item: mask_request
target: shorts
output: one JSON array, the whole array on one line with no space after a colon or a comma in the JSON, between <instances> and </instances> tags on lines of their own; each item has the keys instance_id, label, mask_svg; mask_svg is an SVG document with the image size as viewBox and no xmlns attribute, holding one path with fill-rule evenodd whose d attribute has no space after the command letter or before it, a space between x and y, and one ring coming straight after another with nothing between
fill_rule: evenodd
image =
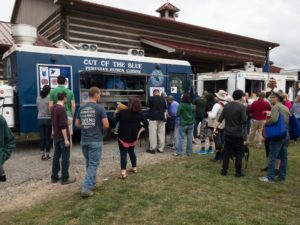
<instances>
[{"instance_id":1,"label":"shorts","mask_svg":"<svg viewBox=\"0 0 300 225\"><path fill-rule=\"evenodd\" d=\"M211 128L207 126L208 124L207 119L203 119L202 123L201 121L200 132L200 139L203 141L205 141L206 138L209 138L211 142L213 139L213 132L214 128Z\"/></svg>"}]
</instances>

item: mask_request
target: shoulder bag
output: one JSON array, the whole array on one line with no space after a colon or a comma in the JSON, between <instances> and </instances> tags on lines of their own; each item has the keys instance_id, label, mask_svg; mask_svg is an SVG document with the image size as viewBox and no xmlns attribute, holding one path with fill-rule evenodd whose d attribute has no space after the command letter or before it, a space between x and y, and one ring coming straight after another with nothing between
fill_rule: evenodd
<instances>
[{"instance_id":1,"label":"shoulder bag","mask_svg":"<svg viewBox=\"0 0 300 225\"><path fill-rule=\"evenodd\" d=\"M268 140L281 140L285 138L287 134L287 127L286 127L284 119L282 115L280 113L278 119L276 123L270 125L266 125L265 128L265 138Z\"/></svg>"}]
</instances>

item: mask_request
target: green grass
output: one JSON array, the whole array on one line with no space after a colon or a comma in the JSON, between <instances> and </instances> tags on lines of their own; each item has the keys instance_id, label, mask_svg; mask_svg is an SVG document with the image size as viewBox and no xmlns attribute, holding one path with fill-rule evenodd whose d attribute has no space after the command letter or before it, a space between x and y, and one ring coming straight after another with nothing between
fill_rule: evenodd
<instances>
[{"instance_id":1,"label":"green grass","mask_svg":"<svg viewBox=\"0 0 300 225\"><path fill-rule=\"evenodd\" d=\"M0 224L14 224L53 224L57 225L62 224L109 224L122 225L137 224L190 225L194 224L201 225L217 224L226 225L242 225L246 224L265 225L300 225L300 180L298 163L300 159L300 146L291 145L289 151L289 164L288 179L285 184L277 183L273 184L261 183L257 178L263 175L259 169L265 166L264 149L258 149L251 152L250 160L247 171L247 176L243 178L234 178L233 164L230 165L231 169L227 177L219 176L220 164L214 164L208 161L210 156L202 157L195 155L188 159L179 160L175 159L162 164L142 168L141 174L131 175L127 181L115 179L106 182L97 188L95 196L89 199L81 199L78 193L71 194L64 197L57 197L35 207L6 215L1 215Z\"/></svg>"}]
</instances>

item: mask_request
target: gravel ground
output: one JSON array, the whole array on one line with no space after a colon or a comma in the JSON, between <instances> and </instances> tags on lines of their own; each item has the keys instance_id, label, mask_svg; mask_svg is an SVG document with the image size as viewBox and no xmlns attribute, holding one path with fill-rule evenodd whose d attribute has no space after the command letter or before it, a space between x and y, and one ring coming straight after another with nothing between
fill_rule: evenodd
<instances>
[{"instance_id":1,"label":"gravel ground","mask_svg":"<svg viewBox=\"0 0 300 225\"><path fill-rule=\"evenodd\" d=\"M38 149L38 142L35 141L27 142L20 143L10 159L5 163L4 168L8 178L7 182L0 183L0 199L1 205L0 210L0 214L32 206L37 203L66 192L71 193L79 192L82 179L85 172L85 163L82 155L80 146L78 142L74 144L71 155L70 176L76 177L77 181L76 183L70 185L62 186L59 184L50 184L51 164L52 160L46 161L42 161L40 158L40 153ZM116 140L105 143L103 152L103 156L98 174L98 184L111 178L119 175L119 154ZM165 153L152 155L145 152L146 147L149 144L143 140L142 145L137 147L136 150L139 169L144 165L158 163L165 160L169 160L173 157L171 149L166 149ZM193 147L197 149L198 145Z\"/></svg>"}]
</instances>

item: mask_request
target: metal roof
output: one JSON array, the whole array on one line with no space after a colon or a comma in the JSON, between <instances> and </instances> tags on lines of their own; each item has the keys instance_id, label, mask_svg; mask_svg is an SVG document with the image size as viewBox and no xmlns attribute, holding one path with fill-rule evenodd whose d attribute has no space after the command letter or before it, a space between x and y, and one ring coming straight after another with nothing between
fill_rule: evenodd
<instances>
[{"instance_id":1,"label":"metal roof","mask_svg":"<svg viewBox=\"0 0 300 225\"><path fill-rule=\"evenodd\" d=\"M13 43L13 39L11 35L11 27L10 23L4 22L0 22L0 47L8 47L12 45Z\"/></svg>"},{"instance_id":2,"label":"metal roof","mask_svg":"<svg viewBox=\"0 0 300 225\"><path fill-rule=\"evenodd\" d=\"M145 14L140 13L122 9L95 3L79 0L56 0L54 4L59 4L70 7L79 8L84 11L92 11L96 13L100 13L103 15L107 15L114 16L117 18L125 18L128 20L138 21L142 23L153 24L160 24L162 28L171 28L175 30L190 32L194 34L204 34L212 38L219 38L228 41L226 40L242 43L246 43L263 47L265 47L267 50L269 47L274 48L280 45L277 43L261 40L254 38L244 36L221 31L190 24L171 20L167 20L163 18L152 16ZM16 0L15 3L11 19L11 22L14 23L20 7L21 0ZM167 6L170 7L171 3Z\"/></svg>"},{"instance_id":3,"label":"metal roof","mask_svg":"<svg viewBox=\"0 0 300 225\"><path fill-rule=\"evenodd\" d=\"M156 12L160 12L165 10L169 10L174 12L178 12L181 10L179 9L175 6L169 2L166 3L160 7L160 8L156 10Z\"/></svg>"},{"instance_id":4,"label":"metal roof","mask_svg":"<svg viewBox=\"0 0 300 225\"><path fill-rule=\"evenodd\" d=\"M77 9L84 11L88 11L101 14L101 15L105 16L105 15L119 19L123 19L132 21L136 21L147 24L151 25L155 25L159 24L161 29L172 29L175 31L188 32L194 35L205 35L211 38L216 38L221 40L234 42L237 43L244 43L262 47L267 49L270 47L272 48L280 46L278 45L280 44L244 36L221 31L190 24L167 19L131 11L122 9L100 4L79 0L56 0L56 4L60 4L66 7Z\"/></svg>"},{"instance_id":5,"label":"metal roof","mask_svg":"<svg viewBox=\"0 0 300 225\"><path fill-rule=\"evenodd\" d=\"M11 24L7 22L0 22L0 48L3 52L9 49L9 47L13 45L14 44L14 40L11 33ZM47 39L45 38L40 35L39 34L36 41L36 45L39 46L41 46L52 47L52 43Z\"/></svg>"},{"instance_id":6,"label":"metal roof","mask_svg":"<svg viewBox=\"0 0 300 225\"><path fill-rule=\"evenodd\" d=\"M214 48L205 46L206 47L192 44L183 43L172 40L165 40L156 38L148 37L142 37L141 40L144 43L164 50L170 52L168 53L175 52L184 52L185 54L192 55L197 55L205 57L209 57L220 58L229 60L242 61L242 62L247 61L251 61L259 63L262 63L264 59L263 57L256 56L242 53L231 50L227 50Z\"/></svg>"}]
</instances>

